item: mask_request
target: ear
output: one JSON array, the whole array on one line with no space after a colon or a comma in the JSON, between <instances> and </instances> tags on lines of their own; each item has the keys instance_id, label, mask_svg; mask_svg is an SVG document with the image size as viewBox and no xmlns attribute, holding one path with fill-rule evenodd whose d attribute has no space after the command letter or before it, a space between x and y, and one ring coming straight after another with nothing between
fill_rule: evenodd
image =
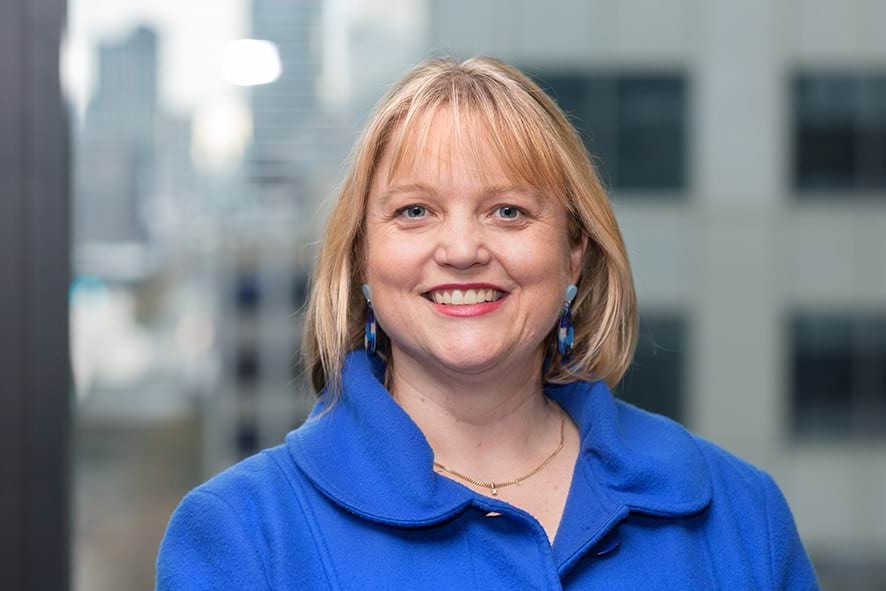
<instances>
[{"instance_id":1,"label":"ear","mask_svg":"<svg viewBox=\"0 0 886 591\"><path fill-rule=\"evenodd\" d=\"M580 277L586 252L587 252L588 238L587 234L582 231L580 240L572 247L570 255L571 276L573 284L577 284Z\"/></svg>"}]
</instances>

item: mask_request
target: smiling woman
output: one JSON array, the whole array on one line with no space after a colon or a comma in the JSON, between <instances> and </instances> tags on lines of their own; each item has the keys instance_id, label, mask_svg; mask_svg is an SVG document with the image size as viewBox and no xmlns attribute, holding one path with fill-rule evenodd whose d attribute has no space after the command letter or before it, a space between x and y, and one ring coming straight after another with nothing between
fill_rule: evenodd
<instances>
[{"instance_id":1,"label":"smiling woman","mask_svg":"<svg viewBox=\"0 0 886 591\"><path fill-rule=\"evenodd\" d=\"M466 60L433 59L413 69L384 96L357 144L347 177L335 201L313 278L307 315L304 356L319 398L306 422L288 434L285 442L245 460L190 492L173 514L158 559L159 589L593 589L815 589L815 576L781 491L766 473L668 419L614 399L610 388L620 381L633 356L637 332L637 308L630 268L616 219L590 159L576 133L555 103L523 73L491 57Z\"/></svg>"},{"instance_id":2,"label":"smiling woman","mask_svg":"<svg viewBox=\"0 0 886 591\"><path fill-rule=\"evenodd\" d=\"M445 61L432 61L408 74L381 100L356 148L351 171L336 202L316 271L306 330L306 366L318 391L327 386L333 403L339 392L340 369L345 353L361 342L362 315L347 313L361 305L352 284L367 282L375 294L379 327L378 355L386 361L385 386L394 392L393 378L398 356L392 348L410 342L412 359L433 360L429 347L459 342L458 349L472 352L474 366L482 366L479 350L489 356L484 360L508 374L508 363L527 364L527 349L532 349L530 366L541 369L543 359L549 359L545 380L555 383L601 378L614 387L630 364L637 337L637 310L633 284L621 234L603 188L581 140L555 103L524 74L496 60L469 59L460 72L446 70ZM509 296L495 318L502 326L428 324L410 314L420 329L390 321L392 310L420 310L413 299L452 273L491 283ZM557 354L556 321L569 283L579 286L571 311L575 326L574 346L569 366ZM458 330L494 338L493 350L461 333L448 340L421 338L421 333ZM385 269L408 275L397 289ZM437 310L442 314L465 316L472 310ZM416 337L391 340L394 331Z\"/></svg>"}]
</instances>

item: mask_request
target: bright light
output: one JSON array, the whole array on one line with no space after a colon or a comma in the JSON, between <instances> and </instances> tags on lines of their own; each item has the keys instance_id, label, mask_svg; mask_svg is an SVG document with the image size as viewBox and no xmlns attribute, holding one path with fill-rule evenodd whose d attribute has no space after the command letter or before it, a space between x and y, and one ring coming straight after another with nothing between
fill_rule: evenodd
<instances>
[{"instance_id":1,"label":"bright light","mask_svg":"<svg viewBox=\"0 0 886 591\"><path fill-rule=\"evenodd\" d=\"M228 44L224 51L223 68L225 79L232 84L240 86L251 86L271 83L279 77L282 71L280 56L276 45L270 41L253 39L239 39Z\"/></svg>"},{"instance_id":2,"label":"bright light","mask_svg":"<svg viewBox=\"0 0 886 591\"><path fill-rule=\"evenodd\" d=\"M239 96L226 95L218 97L212 101L200 106L195 113L192 126L191 157L197 166L207 172L219 172L229 168L239 161L252 134L252 125L251 114L247 106Z\"/></svg>"}]
</instances>

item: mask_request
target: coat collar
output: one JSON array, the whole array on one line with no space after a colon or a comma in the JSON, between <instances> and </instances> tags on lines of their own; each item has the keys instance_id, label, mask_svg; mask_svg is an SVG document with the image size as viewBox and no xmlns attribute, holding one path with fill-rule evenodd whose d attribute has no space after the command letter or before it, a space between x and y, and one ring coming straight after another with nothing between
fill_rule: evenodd
<instances>
[{"instance_id":1,"label":"coat collar","mask_svg":"<svg viewBox=\"0 0 886 591\"><path fill-rule=\"evenodd\" d=\"M474 502L483 507L497 502L433 471L433 452L421 430L383 387L385 364L378 356L369 356L362 348L347 353L343 370L343 397L327 415L316 418L327 405L328 397L324 389L305 423L286 436L286 445L299 468L322 493L336 503L365 519L392 525L423 526L447 519ZM601 536L629 511L664 517L685 517L706 508L711 498L711 484L706 462L691 435L678 423L615 399L603 380L558 385L547 383L544 392L564 408L581 430L581 451L557 539L566 538L564 544L574 551L591 540L581 540L579 532L597 531ZM573 530L565 526L567 520L576 522Z\"/></svg>"}]
</instances>

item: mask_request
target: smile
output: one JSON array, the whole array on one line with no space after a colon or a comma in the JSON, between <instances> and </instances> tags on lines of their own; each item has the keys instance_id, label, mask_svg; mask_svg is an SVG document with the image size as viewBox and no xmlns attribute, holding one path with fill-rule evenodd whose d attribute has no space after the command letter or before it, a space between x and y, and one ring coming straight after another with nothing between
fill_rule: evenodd
<instances>
[{"instance_id":1,"label":"smile","mask_svg":"<svg viewBox=\"0 0 886 591\"><path fill-rule=\"evenodd\" d=\"M438 304L449 305L469 305L496 301L502 298L506 293L493 289L472 289L464 290L452 289L450 290L436 290L423 295L428 299Z\"/></svg>"},{"instance_id":2,"label":"smile","mask_svg":"<svg viewBox=\"0 0 886 591\"><path fill-rule=\"evenodd\" d=\"M421 295L432 304L436 311L446 316L463 318L479 316L489 314L502 306L507 299L507 293L492 289L484 290L441 290Z\"/></svg>"}]
</instances>

